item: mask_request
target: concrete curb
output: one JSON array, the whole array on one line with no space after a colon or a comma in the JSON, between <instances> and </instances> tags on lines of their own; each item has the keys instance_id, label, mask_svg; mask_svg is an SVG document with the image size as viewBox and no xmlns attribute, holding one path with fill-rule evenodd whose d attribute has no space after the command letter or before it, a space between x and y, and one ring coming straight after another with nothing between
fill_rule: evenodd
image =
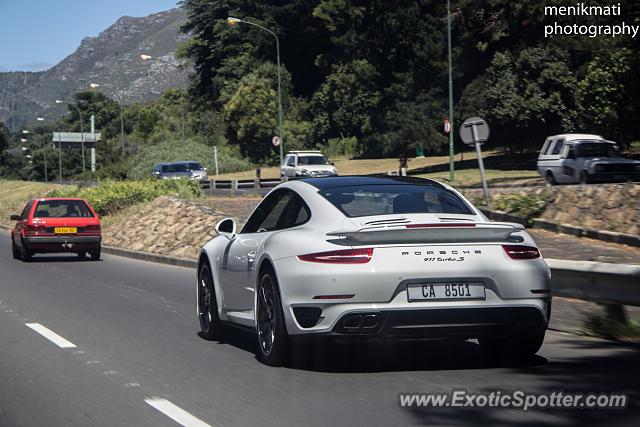
<instances>
[{"instance_id":1,"label":"concrete curb","mask_svg":"<svg viewBox=\"0 0 640 427\"><path fill-rule=\"evenodd\" d=\"M176 266L191 268L197 268L197 260L152 253L125 249L111 246L102 245L102 252L108 254L140 260Z\"/></svg>"},{"instance_id":2,"label":"concrete curb","mask_svg":"<svg viewBox=\"0 0 640 427\"><path fill-rule=\"evenodd\" d=\"M528 224L526 219L501 211L494 211L486 209L479 209L489 218L496 221L502 221L518 223L523 225L528 228L537 228L549 231L572 235L576 237L585 237L606 242L622 244L631 246L640 247L640 236L630 234L593 229L562 223L540 219L532 219L531 224Z\"/></svg>"}]
</instances>

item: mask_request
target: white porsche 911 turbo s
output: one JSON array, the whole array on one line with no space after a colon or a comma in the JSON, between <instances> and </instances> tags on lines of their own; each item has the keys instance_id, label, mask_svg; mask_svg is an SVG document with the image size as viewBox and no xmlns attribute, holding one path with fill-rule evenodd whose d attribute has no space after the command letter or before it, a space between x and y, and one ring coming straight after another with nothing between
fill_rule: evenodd
<instances>
[{"instance_id":1,"label":"white porsche 911 turbo s","mask_svg":"<svg viewBox=\"0 0 640 427\"><path fill-rule=\"evenodd\" d=\"M551 300L550 271L531 236L518 224L491 222L463 196L452 188L432 180L391 177L344 176L291 181L278 185L262 200L239 232L233 219L224 219L215 227L219 235L204 245L199 258L197 285L197 309L202 337L209 339L219 339L226 324L248 328L256 333L259 360L270 365L285 364L292 338L393 339L477 339L485 349L527 356L537 352L543 341L549 318Z\"/></svg>"}]
</instances>

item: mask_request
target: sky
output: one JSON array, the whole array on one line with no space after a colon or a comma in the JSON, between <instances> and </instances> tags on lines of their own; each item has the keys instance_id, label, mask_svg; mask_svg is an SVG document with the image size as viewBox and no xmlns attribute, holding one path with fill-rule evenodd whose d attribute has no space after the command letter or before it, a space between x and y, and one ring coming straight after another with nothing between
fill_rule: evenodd
<instances>
[{"instance_id":1,"label":"sky","mask_svg":"<svg viewBox=\"0 0 640 427\"><path fill-rule=\"evenodd\" d=\"M153 13L168 10L175 7L178 0L0 0L0 71L38 71L50 68L55 65L78 48L82 39L89 36L96 36L122 16L142 17Z\"/></svg>"}]
</instances>

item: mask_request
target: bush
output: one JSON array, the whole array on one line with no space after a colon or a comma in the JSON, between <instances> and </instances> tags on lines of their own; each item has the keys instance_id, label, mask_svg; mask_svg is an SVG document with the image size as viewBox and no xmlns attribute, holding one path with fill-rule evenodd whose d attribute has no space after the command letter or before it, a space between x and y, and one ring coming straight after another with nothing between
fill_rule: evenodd
<instances>
[{"instance_id":1,"label":"bush","mask_svg":"<svg viewBox=\"0 0 640 427\"><path fill-rule=\"evenodd\" d=\"M99 215L107 215L132 205L152 200L159 196L166 195L182 198L190 198L202 196L202 192L197 182L188 180L144 180L142 181L104 181L96 187L69 187L55 190L49 193L48 197L78 197L87 199Z\"/></svg>"},{"instance_id":2,"label":"bush","mask_svg":"<svg viewBox=\"0 0 640 427\"><path fill-rule=\"evenodd\" d=\"M354 137L350 137L346 138L331 138L326 145L318 145L317 149L321 150L325 156L332 158L339 157L354 158L361 155L361 149L356 138Z\"/></svg>"},{"instance_id":3,"label":"bush","mask_svg":"<svg viewBox=\"0 0 640 427\"><path fill-rule=\"evenodd\" d=\"M543 197L532 195L508 194L498 198L495 203L497 209L523 217L529 220L546 207L546 201Z\"/></svg>"},{"instance_id":4,"label":"bush","mask_svg":"<svg viewBox=\"0 0 640 427\"><path fill-rule=\"evenodd\" d=\"M208 169L208 173L211 175L215 173L215 168L213 154L213 150L210 146L190 140L185 143L181 141L172 140L153 145L144 146L139 153L129 160L128 164L127 177L130 179L144 179L149 177L152 169L157 163L184 160L194 160L199 162ZM218 159L219 173L227 173L252 169L252 164L240 158L239 153L228 146L223 146L218 148Z\"/></svg>"}]
</instances>

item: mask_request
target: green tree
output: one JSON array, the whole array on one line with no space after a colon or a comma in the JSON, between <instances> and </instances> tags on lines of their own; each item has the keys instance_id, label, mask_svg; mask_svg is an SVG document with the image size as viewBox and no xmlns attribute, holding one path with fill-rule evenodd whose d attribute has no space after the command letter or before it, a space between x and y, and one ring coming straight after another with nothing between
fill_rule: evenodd
<instances>
[{"instance_id":1,"label":"green tree","mask_svg":"<svg viewBox=\"0 0 640 427\"><path fill-rule=\"evenodd\" d=\"M606 136L619 138L621 142L629 142L630 132L628 122L637 117L638 107L633 98L637 95L638 86L633 77L634 72L637 72L640 61L635 57L630 49L624 48L613 50L606 50L597 55L588 63L586 75L578 84L578 97L582 106L582 113L581 122L586 129L591 129Z\"/></svg>"},{"instance_id":2,"label":"green tree","mask_svg":"<svg viewBox=\"0 0 640 427\"><path fill-rule=\"evenodd\" d=\"M319 141L323 141L341 136L353 136L359 139L372 127L371 121L381 97L376 80L380 78L375 67L365 60L355 60L344 65L337 66L334 72L328 76L325 82L315 94L311 102L311 107L314 116L313 125L313 136Z\"/></svg>"},{"instance_id":3,"label":"green tree","mask_svg":"<svg viewBox=\"0 0 640 427\"><path fill-rule=\"evenodd\" d=\"M238 87L236 91L224 107L225 118L229 125L229 140L239 146L243 156L262 162L269 161L273 156L271 140L277 126L277 122L275 113L277 106L276 101L278 95L272 87L271 82L257 73L252 73L245 78Z\"/></svg>"},{"instance_id":4,"label":"green tree","mask_svg":"<svg viewBox=\"0 0 640 427\"><path fill-rule=\"evenodd\" d=\"M577 103L575 97L577 86L577 80L568 64L568 59L564 51L548 46L526 48L516 56L508 51L496 53L487 72L486 88L484 94L486 98L486 111L482 112L492 126L492 139L505 142L507 148L522 150L527 147L539 148L540 143L546 136L565 131L573 131L577 118Z\"/></svg>"}]
</instances>

